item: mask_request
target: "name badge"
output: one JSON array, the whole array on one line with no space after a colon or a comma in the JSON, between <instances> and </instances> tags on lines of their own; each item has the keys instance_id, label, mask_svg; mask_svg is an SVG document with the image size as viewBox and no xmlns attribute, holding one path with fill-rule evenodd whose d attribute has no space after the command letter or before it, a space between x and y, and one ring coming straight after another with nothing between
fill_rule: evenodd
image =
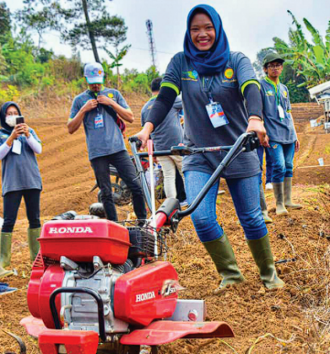
<instances>
[{"instance_id":1,"label":"name badge","mask_svg":"<svg viewBox=\"0 0 330 354\"><path fill-rule=\"evenodd\" d=\"M13 143L12 150L12 152L18 155L22 154L21 153L22 144L21 141L15 139Z\"/></svg>"},{"instance_id":2,"label":"name badge","mask_svg":"<svg viewBox=\"0 0 330 354\"><path fill-rule=\"evenodd\" d=\"M284 110L282 106L278 105L278 109L280 120L282 120L286 117L285 116Z\"/></svg>"},{"instance_id":3,"label":"name badge","mask_svg":"<svg viewBox=\"0 0 330 354\"><path fill-rule=\"evenodd\" d=\"M229 122L224 112L220 103L216 102L209 103L211 104L206 105L206 109L211 122L214 128L216 128L229 124Z\"/></svg>"},{"instance_id":4,"label":"name badge","mask_svg":"<svg viewBox=\"0 0 330 354\"><path fill-rule=\"evenodd\" d=\"M94 125L95 129L99 129L104 127L104 122L103 115L101 114L97 114L94 119Z\"/></svg>"}]
</instances>

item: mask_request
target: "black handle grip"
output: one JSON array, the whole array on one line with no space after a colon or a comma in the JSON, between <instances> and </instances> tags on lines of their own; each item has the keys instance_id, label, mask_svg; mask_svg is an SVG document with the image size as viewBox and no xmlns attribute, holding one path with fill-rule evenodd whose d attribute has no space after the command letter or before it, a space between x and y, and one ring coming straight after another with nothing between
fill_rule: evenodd
<instances>
[{"instance_id":1,"label":"black handle grip","mask_svg":"<svg viewBox=\"0 0 330 354\"><path fill-rule=\"evenodd\" d=\"M129 137L129 139L128 139L130 143L136 143L137 150L139 150L142 145L142 141L136 136L131 136L133 137Z\"/></svg>"}]
</instances>

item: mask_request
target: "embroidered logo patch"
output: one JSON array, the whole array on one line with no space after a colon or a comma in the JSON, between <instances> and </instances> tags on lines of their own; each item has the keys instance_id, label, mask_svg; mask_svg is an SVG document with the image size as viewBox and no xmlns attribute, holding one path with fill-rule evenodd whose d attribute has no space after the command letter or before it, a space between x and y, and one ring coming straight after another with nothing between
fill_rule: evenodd
<instances>
[{"instance_id":1,"label":"embroidered logo patch","mask_svg":"<svg viewBox=\"0 0 330 354\"><path fill-rule=\"evenodd\" d=\"M286 99L288 95L287 91L283 91L283 94Z\"/></svg>"},{"instance_id":2,"label":"embroidered logo patch","mask_svg":"<svg viewBox=\"0 0 330 354\"><path fill-rule=\"evenodd\" d=\"M267 96L274 96L274 92L271 90L267 90L266 93Z\"/></svg>"},{"instance_id":3,"label":"embroidered logo patch","mask_svg":"<svg viewBox=\"0 0 330 354\"><path fill-rule=\"evenodd\" d=\"M109 93L108 96L109 98L113 98L115 96L111 93Z\"/></svg>"},{"instance_id":4,"label":"embroidered logo patch","mask_svg":"<svg viewBox=\"0 0 330 354\"><path fill-rule=\"evenodd\" d=\"M227 68L224 73L224 76L228 79L232 79L233 75L234 77L234 72L232 68Z\"/></svg>"},{"instance_id":5,"label":"embroidered logo patch","mask_svg":"<svg viewBox=\"0 0 330 354\"><path fill-rule=\"evenodd\" d=\"M276 144L272 146L273 149L277 149L278 145Z\"/></svg>"},{"instance_id":6,"label":"embroidered logo patch","mask_svg":"<svg viewBox=\"0 0 330 354\"><path fill-rule=\"evenodd\" d=\"M192 71L182 72L182 79L184 80L197 81L198 75L197 71L195 70Z\"/></svg>"}]
</instances>

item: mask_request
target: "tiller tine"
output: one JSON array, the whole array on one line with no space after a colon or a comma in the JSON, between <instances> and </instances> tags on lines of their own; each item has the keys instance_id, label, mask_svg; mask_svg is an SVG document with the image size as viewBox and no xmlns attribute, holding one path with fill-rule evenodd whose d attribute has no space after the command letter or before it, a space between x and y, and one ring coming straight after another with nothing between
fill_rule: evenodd
<instances>
[{"instance_id":1,"label":"tiller tine","mask_svg":"<svg viewBox=\"0 0 330 354\"><path fill-rule=\"evenodd\" d=\"M10 332L3 330L3 332L12 337L18 342L20 349L20 354L26 354L26 346L22 339L18 336ZM5 354L16 354L14 353L7 351L6 350Z\"/></svg>"}]
</instances>

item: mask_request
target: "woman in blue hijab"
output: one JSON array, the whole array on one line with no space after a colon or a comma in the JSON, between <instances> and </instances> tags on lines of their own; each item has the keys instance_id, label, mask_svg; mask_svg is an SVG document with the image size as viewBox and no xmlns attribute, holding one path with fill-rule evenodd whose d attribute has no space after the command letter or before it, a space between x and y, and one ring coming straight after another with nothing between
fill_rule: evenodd
<instances>
[{"instance_id":1,"label":"woman in blue hijab","mask_svg":"<svg viewBox=\"0 0 330 354\"><path fill-rule=\"evenodd\" d=\"M222 26L222 22L220 17L213 7L206 5L201 5L193 8L188 15L187 24L187 29L184 42L184 53L189 58L199 74L204 75L211 75L222 72L229 60L230 52L228 40L225 32ZM205 26L205 32L201 34L201 27Z\"/></svg>"},{"instance_id":2,"label":"woman in blue hijab","mask_svg":"<svg viewBox=\"0 0 330 354\"><path fill-rule=\"evenodd\" d=\"M213 7L206 5L198 5L193 8L188 15L186 32L184 42L184 51L175 55L169 64L162 82L161 89L142 131L137 134L144 147L150 134L163 120L171 108L176 96L181 92L184 105L185 119L185 144L191 147L208 147L234 144L237 138L246 131L256 131L262 146L268 146L268 141L262 120L262 105L259 84L250 61L243 53L230 51L228 40L219 15ZM284 283L277 275L271 250L268 233L260 207L259 196L259 181L260 165L256 151L243 153L227 167L220 177L226 179L237 214L243 228L248 245L259 269L260 276L267 289L283 288ZM238 267L232 248L224 231L217 221L216 204L219 181L211 189L192 215L193 223L199 238L210 255L222 279L216 293L231 285L244 282L244 278ZM225 153L213 152L185 156L183 163L187 197L190 205L224 158Z\"/></svg>"}]
</instances>

